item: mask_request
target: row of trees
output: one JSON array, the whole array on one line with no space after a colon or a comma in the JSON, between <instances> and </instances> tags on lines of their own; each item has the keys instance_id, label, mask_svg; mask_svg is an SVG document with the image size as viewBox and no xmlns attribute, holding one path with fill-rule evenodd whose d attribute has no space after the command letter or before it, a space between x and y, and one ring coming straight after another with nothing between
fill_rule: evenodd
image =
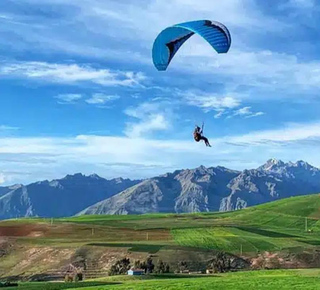
<instances>
[{"instance_id":1,"label":"row of trees","mask_svg":"<svg viewBox=\"0 0 320 290\"><path fill-rule=\"evenodd\" d=\"M171 270L169 263L159 260L155 263L153 261L151 256L147 257L146 260L142 261L138 260L131 262L129 258L125 258L118 260L113 264L108 272L109 276L118 275L126 275L131 268L140 269L144 270L145 274L152 274L150 273L162 274L172 272L180 272L199 271L204 272L207 270L218 273L226 272L246 267L245 261L240 258L233 257L228 254L224 252L217 252L212 258L205 263L201 261L186 261L182 260ZM83 280L83 276L82 272L78 268L74 267L73 271L71 271L66 275L65 280L68 281L79 281Z\"/></svg>"},{"instance_id":2,"label":"row of trees","mask_svg":"<svg viewBox=\"0 0 320 290\"><path fill-rule=\"evenodd\" d=\"M217 253L204 264L197 261L190 262L182 261L178 262L177 272L192 271L190 270L197 271L205 272L207 269L215 273L222 273L244 268L248 267L249 263L243 259L233 256L222 251Z\"/></svg>"},{"instance_id":3,"label":"row of trees","mask_svg":"<svg viewBox=\"0 0 320 290\"><path fill-rule=\"evenodd\" d=\"M200 271L204 272L207 268L208 269L216 273L221 273L230 271L246 267L246 261L239 258L234 257L224 252L219 252L204 264L198 261L188 262L183 260L178 262L175 272L196 271ZM169 264L160 260L155 265L151 257L149 257L144 261L135 261L132 265L129 258L125 258L117 261L111 268L109 271L109 275L125 275L130 268L143 269L146 274L155 273L161 274L170 272L170 268Z\"/></svg>"},{"instance_id":4,"label":"row of trees","mask_svg":"<svg viewBox=\"0 0 320 290\"><path fill-rule=\"evenodd\" d=\"M162 273L169 273L170 269L169 264L166 263L161 260L158 261L156 265L155 266L151 257L149 257L144 261L139 261L141 260L134 261L133 266L131 263L129 258L124 258L120 260L116 261L116 263L112 265L109 271L109 275L125 275L132 267L138 269L143 269L146 274L155 273L161 274Z\"/></svg>"}]
</instances>

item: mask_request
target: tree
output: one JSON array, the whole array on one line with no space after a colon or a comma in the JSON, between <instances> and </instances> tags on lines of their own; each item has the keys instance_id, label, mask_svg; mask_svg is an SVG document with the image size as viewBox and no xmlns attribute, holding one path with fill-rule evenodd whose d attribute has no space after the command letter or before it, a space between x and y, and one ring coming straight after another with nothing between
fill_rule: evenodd
<instances>
[{"instance_id":1,"label":"tree","mask_svg":"<svg viewBox=\"0 0 320 290\"><path fill-rule=\"evenodd\" d=\"M74 276L74 282L83 281L83 273L81 272L77 272Z\"/></svg>"},{"instance_id":2,"label":"tree","mask_svg":"<svg viewBox=\"0 0 320 290\"><path fill-rule=\"evenodd\" d=\"M169 265L161 260L159 260L155 268L155 272L158 273L162 274L163 273L169 273L170 268Z\"/></svg>"},{"instance_id":3,"label":"tree","mask_svg":"<svg viewBox=\"0 0 320 290\"><path fill-rule=\"evenodd\" d=\"M154 269L154 267L155 267L151 258L152 257L148 257L145 263L145 272L148 273L152 273Z\"/></svg>"},{"instance_id":4,"label":"tree","mask_svg":"<svg viewBox=\"0 0 320 290\"><path fill-rule=\"evenodd\" d=\"M143 269L147 274L152 273L155 267L155 265L154 265L151 257L148 257L146 261L142 262L140 260L136 260L134 263L134 268L136 268Z\"/></svg>"},{"instance_id":5,"label":"tree","mask_svg":"<svg viewBox=\"0 0 320 290\"><path fill-rule=\"evenodd\" d=\"M169 264L166 263L165 266L165 272L163 273L169 273L170 272L170 268Z\"/></svg>"},{"instance_id":6,"label":"tree","mask_svg":"<svg viewBox=\"0 0 320 290\"><path fill-rule=\"evenodd\" d=\"M208 266L211 269L215 272L217 272L221 273L230 271L232 267L231 266L231 259L227 254L223 252L219 252L213 259L209 261Z\"/></svg>"},{"instance_id":7,"label":"tree","mask_svg":"<svg viewBox=\"0 0 320 290\"><path fill-rule=\"evenodd\" d=\"M142 269L142 262L140 260L136 260L135 262L134 260L134 268L137 269Z\"/></svg>"},{"instance_id":8,"label":"tree","mask_svg":"<svg viewBox=\"0 0 320 290\"><path fill-rule=\"evenodd\" d=\"M178 268L180 272L182 272L188 270L188 263L185 261L179 261L178 264Z\"/></svg>"},{"instance_id":9,"label":"tree","mask_svg":"<svg viewBox=\"0 0 320 290\"><path fill-rule=\"evenodd\" d=\"M110 276L115 275L122 275L127 273L127 272L130 268L130 260L129 258L126 258L116 261L116 263L112 265L109 271L109 274Z\"/></svg>"}]
</instances>

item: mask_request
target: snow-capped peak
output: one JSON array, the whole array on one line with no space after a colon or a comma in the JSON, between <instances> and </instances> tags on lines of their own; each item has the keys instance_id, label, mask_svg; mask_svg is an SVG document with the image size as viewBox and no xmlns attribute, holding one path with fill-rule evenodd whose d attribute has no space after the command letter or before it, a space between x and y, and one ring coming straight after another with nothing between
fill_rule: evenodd
<instances>
[{"instance_id":1,"label":"snow-capped peak","mask_svg":"<svg viewBox=\"0 0 320 290\"><path fill-rule=\"evenodd\" d=\"M285 163L283 161L274 158L270 159L265 163L265 164L258 168L261 169L265 170L267 171L275 169L281 167L285 166Z\"/></svg>"}]
</instances>

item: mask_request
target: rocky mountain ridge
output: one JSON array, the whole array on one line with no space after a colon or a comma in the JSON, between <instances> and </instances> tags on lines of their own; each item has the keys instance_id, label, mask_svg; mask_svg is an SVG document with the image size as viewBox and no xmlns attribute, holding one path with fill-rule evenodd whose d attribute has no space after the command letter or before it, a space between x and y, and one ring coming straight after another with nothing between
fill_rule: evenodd
<instances>
[{"instance_id":1,"label":"rocky mountain ridge","mask_svg":"<svg viewBox=\"0 0 320 290\"><path fill-rule=\"evenodd\" d=\"M281 160L271 159L256 169L240 171L231 170L220 166L207 168L203 166L193 169L181 170L146 180L118 194L87 208L78 214L134 214L158 212L174 212L178 213L187 212L230 211L291 196L316 193L320 193L320 170L303 161L285 163Z\"/></svg>"}]
</instances>

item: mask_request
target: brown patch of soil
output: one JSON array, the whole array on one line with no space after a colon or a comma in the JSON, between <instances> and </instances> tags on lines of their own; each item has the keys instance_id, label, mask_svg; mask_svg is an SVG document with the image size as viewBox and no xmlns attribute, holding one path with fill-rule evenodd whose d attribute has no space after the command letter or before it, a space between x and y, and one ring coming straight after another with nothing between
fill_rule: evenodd
<instances>
[{"instance_id":1,"label":"brown patch of soil","mask_svg":"<svg viewBox=\"0 0 320 290\"><path fill-rule=\"evenodd\" d=\"M0 236L3 237L15 237L34 236L41 236L45 234L48 230L48 227L44 225L21 224L20 224L18 225L17 225L0 226Z\"/></svg>"}]
</instances>

